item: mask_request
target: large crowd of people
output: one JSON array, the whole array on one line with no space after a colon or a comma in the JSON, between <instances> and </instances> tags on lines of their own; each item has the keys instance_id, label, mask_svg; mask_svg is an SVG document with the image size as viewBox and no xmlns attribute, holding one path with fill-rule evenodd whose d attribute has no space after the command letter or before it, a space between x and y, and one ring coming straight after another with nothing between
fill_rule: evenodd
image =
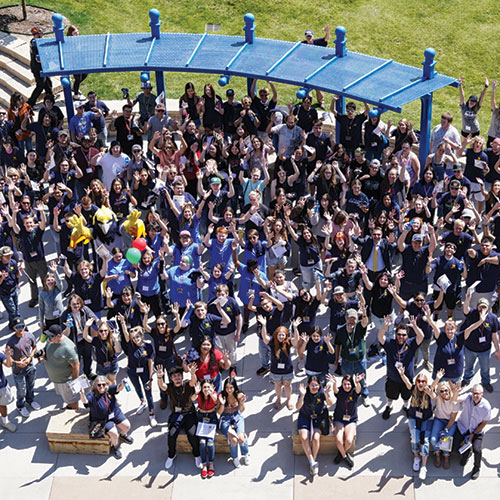
<instances>
[{"instance_id":1,"label":"large crowd of people","mask_svg":"<svg viewBox=\"0 0 500 500\"><path fill-rule=\"evenodd\" d=\"M370 404L367 361L381 358L386 368L386 405L380 418L388 420L400 395L408 422L414 471L425 480L429 453L434 450L434 466L449 468L451 451L459 447L462 466L474 454L473 480L479 476L484 428L491 417L491 408L482 392L493 392L490 359L500 360L498 325L500 263L500 109L495 100L496 81L491 83L491 125L484 138L477 117L490 84L487 78L480 96L465 97L464 80L460 78L460 133L453 125L453 112L445 112L432 132L429 156L423 166L416 152L420 133L405 119L384 122L378 110L347 101L345 114L336 111L336 95L330 105L341 140L325 130L323 117L324 95L307 95L298 105L279 106L279 95L272 82L253 82L249 93L239 100L231 88L223 99L209 82L199 94L190 82L179 100L179 119L171 119L147 80L135 97L125 88L122 112L112 111L91 90L83 102L79 89L85 74L74 80L75 114L67 123L52 94L50 84L38 74L36 93L26 103L20 93L13 93L9 109L0 109L0 297L8 322L1 337L8 338L4 353L0 353L0 425L13 433L16 429L6 410L14 395L4 368L12 368L17 410L24 418L41 407L34 397L37 361L43 360L50 380L69 410L78 408L80 400L90 410L91 436L109 435L114 456L121 458L120 441L131 443L133 431L119 404L119 392L132 386L138 398L137 414L148 410L150 426L157 426L153 388L160 390L159 410L169 408L167 469L173 465L179 432L185 431L203 479L214 476L215 436L218 431L227 438L234 467L251 462L244 417L247 397L239 387L240 343L244 336L257 335L260 366L254 377L268 376L275 389L274 407L298 412L297 429L312 475L317 474L321 435L335 434L338 453L334 461L352 468L358 404ZM19 286L29 283L29 308L36 308L39 329L30 332L19 312ZM90 391L74 392L70 383L82 373L91 381ZM306 42L327 45L329 27L320 40L308 29ZM470 386L478 361L482 383ZM116 380L122 359L128 377ZM179 351L179 343L187 340L191 348ZM48 262L49 248L57 257ZM327 329L318 325L324 315ZM33 37L44 36L38 27ZM36 71L36 45L32 67Z\"/></svg>"}]
</instances>

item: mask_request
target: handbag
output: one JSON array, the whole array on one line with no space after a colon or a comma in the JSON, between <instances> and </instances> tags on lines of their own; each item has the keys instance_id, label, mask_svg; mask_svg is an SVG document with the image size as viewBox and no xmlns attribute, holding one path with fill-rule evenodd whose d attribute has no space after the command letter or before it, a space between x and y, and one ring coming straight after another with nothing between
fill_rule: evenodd
<instances>
[{"instance_id":1,"label":"handbag","mask_svg":"<svg viewBox=\"0 0 500 500\"><path fill-rule=\"evenodd\" d=\"M104 437L105 435L105 427L106 421L98 420L100 421L92 421L92 419L89 423L89 437L92 439L99 439Z\"/></svg>"}]
</instances>

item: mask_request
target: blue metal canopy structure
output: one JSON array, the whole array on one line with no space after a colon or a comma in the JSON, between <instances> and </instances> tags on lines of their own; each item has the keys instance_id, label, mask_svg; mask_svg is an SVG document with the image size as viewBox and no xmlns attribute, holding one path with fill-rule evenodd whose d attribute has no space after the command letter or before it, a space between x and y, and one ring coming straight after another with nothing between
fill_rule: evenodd
<instances>
[{"instance_id":1,"label":"blue metal canopy structure","mask_svg":"<svg viewBox=\"0 0 500 500\"><path fill-rule=\"evenodd\" d=\"M345 98L366 102L384 111L389 110L401 112L403 105L422 98L422 131L424 151L427 155L433 92L449 85L457 86L457 79L435 72L434 49L427 49L424 54L423 68L412 67L397 62L350 51L346 47L345 27L337 26L334 48L255 37L254 15L245 15L244 37L209 34L160 33L160 14L155 8L149 12L151 33L110 34L70 37L64 37L62 19L59 14L53 15L55 38L37 39L43 76L64 76L82 73L137 71L156 71L157 91L164 91L163 71L206 73L225 75L224 83L232 76L269 80L311 89L319 89L339 96L338 111L343 112Z\"/></svg>"}]
</instances>

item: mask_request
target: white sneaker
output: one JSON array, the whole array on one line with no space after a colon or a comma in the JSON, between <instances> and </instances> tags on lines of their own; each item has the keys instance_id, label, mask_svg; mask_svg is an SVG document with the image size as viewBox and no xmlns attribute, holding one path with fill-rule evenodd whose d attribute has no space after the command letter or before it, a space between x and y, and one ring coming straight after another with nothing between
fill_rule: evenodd
<instances>
[{"instance_id":1,"label":"white sneaker","mask_svg":"<svg viewBox=\"0 0 500 500\"><path fill-rule=\"evenodd\" d=\"M155 417L155 415L151 415L151 414L149 415L150 425L152 427L156 427L157 425L157 421Z\"/></svg>"},{"instance_id":2,"label":"white sneaker","mask_svg":"<svg viewBox=\"0 0 500 500\"><path fill-rule=\"evenodd\" d=\"M3 423L2 421L1 425L2 427L10 431L11 432L15 432L17 428L15 424L9 421L5 422L7 423Z\"/></svg>"},{"instance_id":3,"label":"white sneaker","mask_svg":"<svg viewBox=\"0 0 500 500\"><path fill-rule=\"evenodd\" d=\"M232 460L235 467L235 468L239 468L240 466L240 460L237 456L237 458L233 458Z\"/></svg>"},{"instance_id":4,"label":"white sneaker","mask_svg":"<svg viewBox=\"0 0 500 500\"><path fill-rule=\"evenodd\" d=\"M414 457L413 464L413 471L418 472L420 468L420 464L421 460L419 457Z\"/></svg>"},{"instance_id":5,"label":"white sneaker","mask_svg":"<svg viewBox=\"0 0 500 500\"><path fill-rule=\"evenodd\" d=\"M147 407L147 405L145 401L142 401L138 408L137 409L136 413L139 415L142 414Z\"/></svg>"},{"instance_id":6,"label":"white sneaker","mask_svg":"<svg viewBox=\"0 0 500 500\"><path fill-rule=\"evenodd\" d=\"M420 469L419 474L419 479L423 481L424 480L426 479L427 471L427 467L423 465Z\"/></svg>"},{"instance_id":7,"label":"white sneaker","mask_svg":"<svg viewBox=\"0 0 500 500\"><path fill-rule=\"evenodd\" d=\"M30 414L26 407L22 407L21 409L18 408L19 413L25 418L29 417Z\"/></svg>"},{"instance_id":8,"label":"white sneaker","mask_svg":"<svg viewBox=\"0 0 500 500\"><path fill-rule=\"evenodd\" d=\"M165 469L169 469L171 468L176 457L175 455L173 458L168 457L166 461L165 462Z\"/></svg>"},{"instance_id":9,"label":"white sneaker","mask_svg":"<svg viewBox=\"0 0 500 500\"><path fill-rule=\"evenodd\" d=\"M4 317L4 315L3 311L0 311L0 319L1 321Z\"/></svg>"},{"instance_id":10,"label":"white sneaker","mask_svg":"<svg viewBox=\"0 0 500 500\"><path fill-rule=\"evenodd\" d=\"M244 465L248 466L249 465L250 465L251 458L250 460L250 454L245 454L247 455L243 455L242 460Z\"/></svg>"},{"instance_id":11,"label":"white sneaker","mask_svg":"<svg viewBox=\"0 0 500 500\"><path fill-rule=\"evenodd\" d=\"M201 469L203 465L202 466L201 456L197 456L199 457L195 457L195 464L197 468Z\"/></svg>"},{"instance_id":12,"label":"white sneaker","mask_svg":"<svg viewBox=\"0 0 500 500\"><path fill-rule=\"evenodd\" d=\"M299 358L297 366L297 370L300 371L302 371L305 367L305 358L301 359Z\"/></svg>"},{"instance_id":13,"label":"white sneaker","mask_svg":"<svg viewBox=\"0 0 500 500\"><path fill-rule=\"evenodd\" d=\"M311 476L315 476L318 474L319 470L319 463L317 462L313 463L315 464L310 465L310 472Z\"/></svg>"},{"instance_id":14,"label":"white sneaker","mask_svg":"<svg viewBox=\"0 0 500 500\"><path fill-rule=\"evenodd\" d=\"M34 402L29 403L30 407L34 410L40 410L41 408L40 403L39 405L36 401L32 401Z\"/></svg>"}]
</instances>

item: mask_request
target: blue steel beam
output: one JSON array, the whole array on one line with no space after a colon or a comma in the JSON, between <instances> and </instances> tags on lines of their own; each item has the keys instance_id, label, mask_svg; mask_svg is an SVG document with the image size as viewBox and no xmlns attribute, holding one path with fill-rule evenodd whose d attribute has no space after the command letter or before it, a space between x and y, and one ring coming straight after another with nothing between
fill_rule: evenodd
<instances>
[{"instance_id":1,"label":"blue steel beam","mask_svg":"<svg viewBox=\"0 0 500 500\"><path fill-rule=\"evenodd\" d=\"M187 68L192 61L207 36L207 32L205 32L200 39L198 43L191 54L187 61L185 65L186 67Z\"/></svg>"},{"instance_id":2,"label":"blue steel beam","mask_svg":"<svg viewBox=\"0 0 500 500\"><path fill-rule=\"evenodd\" d=\"M335 56L314 71L304 79L305 84L307 82L322 71L332 63L339 58Z\"/></svg>"},{"instance_id":3,"label":"blue steel beam","mask_svg":"<svg viewBox=\"0 0 500 500\"><path fill-rule=\"evenodd\" d=\"M150 58L152 54L153 49L155 45L155 43L157 39L153 37L147 54L144 63L144 65L147 66L149 62Z\"/></svg>"},{"instance_id":4,"label":"blue steel beam","mask_svg":"<svg viewBox=\"0 0 500 500\"><path fill-rule=\"evenodd\" d=\"M239 50L226 66L226 70L227 70L232 66L248 46L250 44L246 43L239 49Z\"/></svg>"},{"instance_id":5,"label":"blue steel beam","mask_svg":"<svg viewBox=\"0 0 500 500\"><path fill-rule=\"evenodd\" d=\"M345 91L350 88L363 81L381 70L386 67L394 61L391 59L386 61L382 64L375 68L369 72L363 75L357 79L345 86L344 85L343 91Z\"/></svg>"},{"instance_id":6,"label":"blue steel beam","mask_svg":"<svg viewBox=\"0 0 500 500\"><path fill-rule=\"evenodd\" d=\"M302 45L302 42L298 42L293 46L266 71L266 75L268 75L275 69L291 54L300 46Z\"/></svg>"},{"instance_id":7,"label":"blue steel beam","mask_svg":"<svg viewBox=\"0 0 500 500\"><path fill-rule=\"evenodd\" d=\"M105 45L104 49L103 62L103 67L106 67L107 63L108 52L109 48L110 33L109 31L106 35Z\"/></svg>"}]
</instances>

